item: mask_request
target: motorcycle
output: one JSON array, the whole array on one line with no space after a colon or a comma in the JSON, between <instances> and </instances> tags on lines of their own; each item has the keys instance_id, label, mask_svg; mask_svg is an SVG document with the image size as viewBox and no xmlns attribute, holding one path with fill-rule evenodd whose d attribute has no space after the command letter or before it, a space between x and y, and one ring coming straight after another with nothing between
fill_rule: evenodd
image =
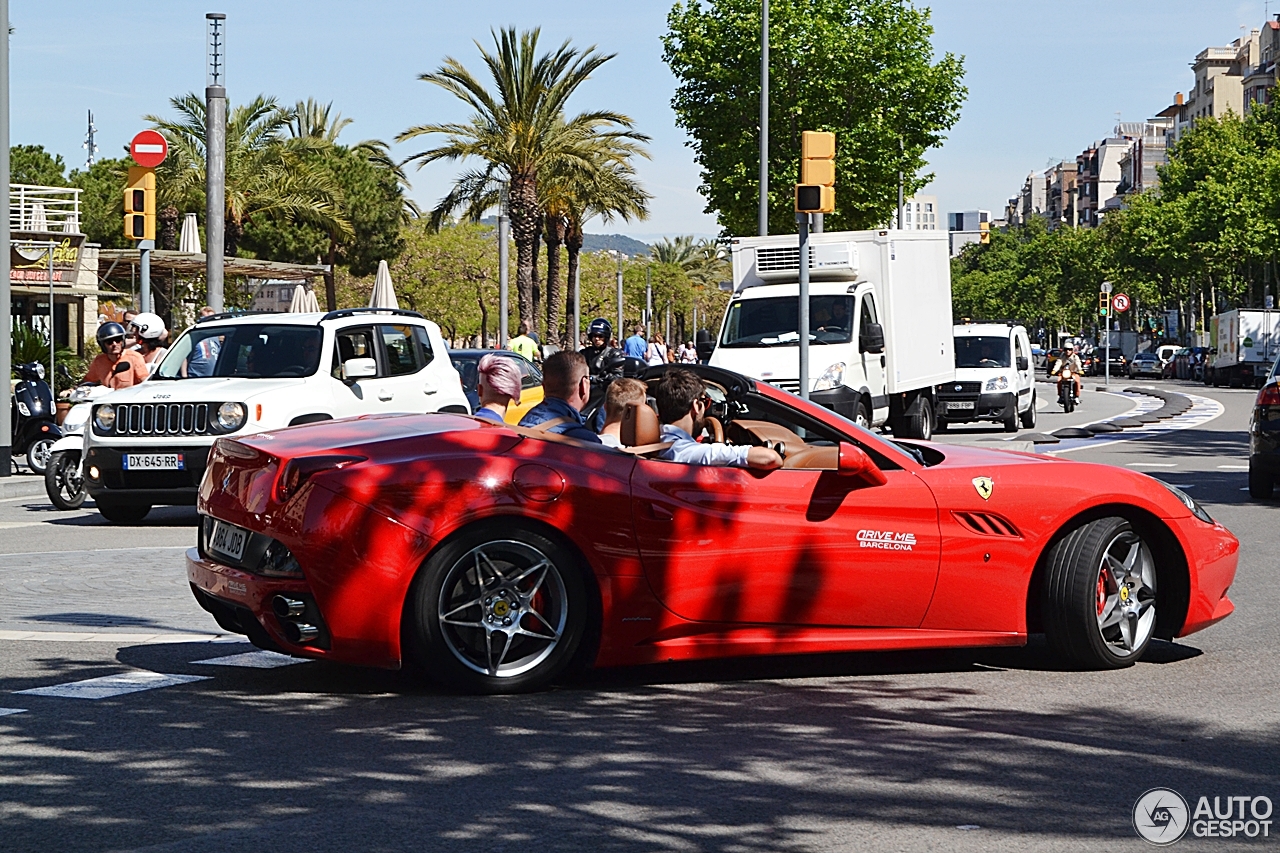
<instances>
[{"instance_id":1,"label":"motorcycle","mask_svg":"<svg viewBox=\"0 0 1280 853\"><path fill-rule=\"evenodd\" d=\"M54 418L55 408L51 389L45 381L45 370L43 364L32 362L17 365L15 371L19 377L13 384L13 399L11 415L12 430L11 447L14 458L25 456L26 465L35 473L44 475L48 464L50 448L63 435Z\"/></svg>"},{"instance_id":2,"label":"motorcycle","mask_svg":"<svg viewBox=\"0 0 1280 853\"><path fill-rule=\"evenodd\" d=\"M1075 378L1073 372L1070 368L1064 368L1061 372L1057 383L1058 401L1066 413L1070 414L1078 403L1075 394Z\"/></svg>"},{"instance_id":3,"label":"motorcycle","mask_svg":"<svg viewBox=\"0 0 1280 853\"><path fill-rule=\"evenodd\" d=\"M93 402L111 391L105 386L85 383L72 390L69 399L73 405L63 422L63 436L50 447L50 458L45 474L46 491L52 503L60 510L74 510L83 505L86 496L83 473L83 449L84 433L91 415Z\"/></svg>"}]
</instances>

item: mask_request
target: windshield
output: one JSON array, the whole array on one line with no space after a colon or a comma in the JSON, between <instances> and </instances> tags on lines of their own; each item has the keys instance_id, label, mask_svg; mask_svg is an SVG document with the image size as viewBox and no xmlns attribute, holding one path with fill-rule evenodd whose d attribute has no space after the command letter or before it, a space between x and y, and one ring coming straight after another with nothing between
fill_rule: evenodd
<instances>
[{"instance_id":1,"label":"windshield","mask_svg":"<svg viewBox=\"0 0 1280 853\"><path fill-rule=\"evenodd\" d=\"M265 378L302 377L314 374L319 366L323 330L314 326L254 324L247 325L196 327L184 334L169 352L152 378L171 380L210 377Z\"/></svg>"},{"instance_id":2,"label":"windshield","mask_svg":"<svg viewBox=\"0 0 1280 853\"><path fill-rule=\"evenodd\" d=\"M797 346L799 341L798 324L798 299L794 297L772 297L753 299L740 299L731 304L720 345L726 347ZM810 298L810 342L818 344L849 343L852 339L854 297L847 295L815 296Z\"/></svg>"},{"instance_id":3,"label":"windshield","mask_svg":"<svg viewBox=\"0 0 1280 853\"><path fill-rule=\"evenodd\" d=\"M960 368L1006 368L1011 366L1011 350L1009 339L1004 337L989 337L965 336L955 338L955 367Z\"/></svg>"}]
</instances>

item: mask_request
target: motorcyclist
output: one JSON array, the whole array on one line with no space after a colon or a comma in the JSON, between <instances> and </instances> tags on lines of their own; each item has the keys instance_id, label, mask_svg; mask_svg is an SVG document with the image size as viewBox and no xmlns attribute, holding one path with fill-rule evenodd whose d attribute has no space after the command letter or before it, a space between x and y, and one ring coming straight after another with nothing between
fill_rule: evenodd
<instances>
[{"instance_id":1,"label":"motorcyclist","mask_svg":"<svg viewBox=\"0 0 1280 853\"><path fill-rule=\"evenodd\" d=\"M99 325L96 334L96 339L102 351L92 362L82 382L103 385L114 390L133 386L148 379L148 367L141 353L125 349L125 329L120 323L109 322ZM120 370L122 363L128 366Z\"/></svg>"},{"instance_id":2,"label":"motorcyclist","mask_svg":"<svg viewBox=\"0 0 1280 853\"><path fill-rule=\"evenodd\" d=\"M1068 343L1064 345L1062 354L1051 371L1051 375L1059 375L1064 368L1070 368L1074 392L1074 399L1078 402L1082 388L1080 377L1083 371L1082 362L1072 343Z\"/></svg>"},{"instance_id":3,"label":"motorcyclist","mask_svg":"<svg viewBox=\"0 0 1280 853\"><path fill-rule=\"evenodd\" d=\"M148 372L153 372L168 351L162 344L167 331L162 318L152 312L143 312L135 316L129 324L129 328L135 335L138 342L138 350L147 366Z\"/></svg>"},{"instance_id":4,"label":"motorcyclist","mask_svg":"<svg viewBox=\"0 0 1280 853\"><path fill-rule=\"evenodd\" d=\"M597 318L590 323L587 330L589 345L580 351L586 360L593 385L606 384L612 380L623 376L624 353L622 349L609 345L612 335L611 323L602 318Z\"/></svg>"}]
</instances>

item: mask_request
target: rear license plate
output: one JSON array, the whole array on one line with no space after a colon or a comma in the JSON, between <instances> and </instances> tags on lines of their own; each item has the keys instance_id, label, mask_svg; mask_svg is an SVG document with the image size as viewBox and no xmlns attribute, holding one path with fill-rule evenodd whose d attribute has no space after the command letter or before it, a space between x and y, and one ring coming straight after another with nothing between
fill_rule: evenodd
<instances>
[{"instance_id":1,"label":"rear license plate","mask_svg":"<svg viewBox=\"0 0 1280 853\"><path fill-rule=\"evenodd\" d=\"M220 521L215 521L214 530L210 542L210 549L237 561L241 560L249 535L249 531Z\"/></svg>"},{"instance_id":2,"label":"rear license plate","mask_svg":"<svg viewBox=\"0 0 1280 853\"><path fill-rule=\"evenodd\" d=\"M969 410L973 409L975 404L972 402L948 402L945 407L949 410Z\"/></svg>"},{"instance_id":3,"label":"rear license plate","mask_svg":"<svg viewBox=\"0 0 1280 853\"><path fill-rule=\"evenodd\" d=\"M170 453L166 454L126 454L123 458L123 470L185 470L184 454L178 453Z\"/></svg>"}]
</instances>

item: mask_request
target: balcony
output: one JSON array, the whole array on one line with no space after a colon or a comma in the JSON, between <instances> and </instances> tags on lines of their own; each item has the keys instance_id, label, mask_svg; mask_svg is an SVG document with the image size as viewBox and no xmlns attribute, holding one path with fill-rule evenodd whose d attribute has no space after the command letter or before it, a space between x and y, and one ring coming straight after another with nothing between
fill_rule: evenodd
<instances>
[{"instance_id":1,"label":"balcony","mask_svg":"<svg viewBox=\"0 0 1280 853\"><path fill-rule=\"evenodd\" d=\"M36 235L49 234L80 234L80 189L19 184L10 184L10 231Z\"/></svg>"}]
</instances>

